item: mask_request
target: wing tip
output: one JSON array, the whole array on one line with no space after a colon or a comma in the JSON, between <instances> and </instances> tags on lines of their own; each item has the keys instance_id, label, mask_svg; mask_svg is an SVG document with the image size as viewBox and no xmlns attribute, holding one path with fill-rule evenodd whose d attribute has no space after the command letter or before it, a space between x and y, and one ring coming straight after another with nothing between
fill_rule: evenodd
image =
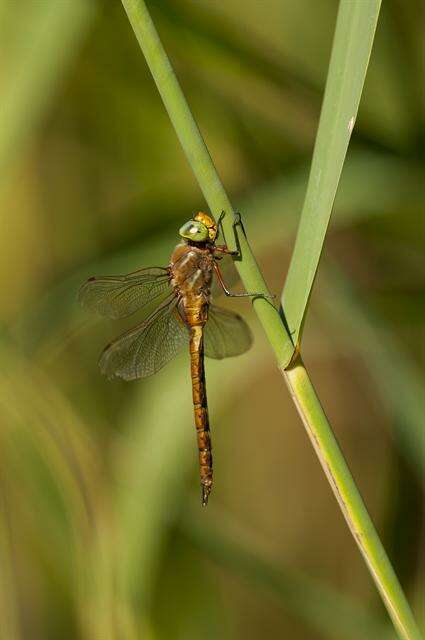
<instances>
[{"instance_id":1,"label":"wing tip","mask_svg":"<svg viewBox=\"0 0 425 640\"><path fill-rule=\"evenodd\" d=\"M99 368L102 374L110 381L117 379L121 379L126 381L130 381L138 379L140 377L137 371L132 372L128 372L115 369L108 361L109 357L108 351L113 343L109 343L102 352L99 358L98 363Z\"/></svg>"},{"instance_id":2,"label":"wing tip","mask_svg":"<svg viewBox=\"0 0 425 640\"><path fill-rule=\"evenodd\" d=\"M77 293L77 300L84 308L86 305L86 301L84 298L88 286L92 281L96 280L96 276L92 276L89 278L82 284L80 286Z\"/></svg>"}]
</instances>

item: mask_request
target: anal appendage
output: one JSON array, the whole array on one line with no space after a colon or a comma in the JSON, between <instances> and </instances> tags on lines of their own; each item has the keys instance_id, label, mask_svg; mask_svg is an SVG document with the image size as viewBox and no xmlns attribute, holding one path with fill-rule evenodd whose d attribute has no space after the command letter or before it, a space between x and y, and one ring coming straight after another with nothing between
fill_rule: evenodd
<instances>
[{"instance_id":1,"label":"anal appendage","mask_svg":"<svg viewBox=\"0 0 425 640\"><path fill-rule=\"evenodd\" d=\"M208 503L208 499L211 492L211 486L206 486L208 485L201 484L201 498L202 506L206 507Z\"/></svg>"}]
</instances>

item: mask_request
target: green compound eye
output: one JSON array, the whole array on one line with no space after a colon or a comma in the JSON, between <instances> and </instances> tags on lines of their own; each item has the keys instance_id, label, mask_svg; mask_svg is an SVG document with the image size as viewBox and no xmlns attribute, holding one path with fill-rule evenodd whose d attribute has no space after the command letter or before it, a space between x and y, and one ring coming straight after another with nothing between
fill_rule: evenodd
<instances>
[{"instance_id":1,"label":"green compound eye","mask_svg":"<svg viewBox=\"0 0 425 640\"><path fill-rule=\"evenodd\" d=\"M191 220L186 223L181 227L179 231L179 235L184 238L194 242L205 242L209 239L209 235L207 227L202 223L198 221Z\"/></svg>"}]
</instances>

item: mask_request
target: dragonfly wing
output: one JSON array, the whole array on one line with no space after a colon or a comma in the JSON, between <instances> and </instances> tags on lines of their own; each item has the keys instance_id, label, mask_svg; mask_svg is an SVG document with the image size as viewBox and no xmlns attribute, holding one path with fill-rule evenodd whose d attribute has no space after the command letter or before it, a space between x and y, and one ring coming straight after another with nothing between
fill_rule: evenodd
<instances>
[{"instance_id":1,"label":"dragonfly wing","mask_svg":"<svg viewBox=\"0 0 425 640\"><path fill-rule=\"evenodd\" d=\"M78 298L83 307L88 310L114 319L127 317L171 290L169 271L165 268L155 267L141 270L125 275L117 276L91 277L82 285L79 291Z\"/></svg>"},{"instance_id":2,"label":"dragonfly wing","mask_svg":"<svg viewBox=\"0 0 425 640\"><path fill-rule=\"evenodd\" d=\"M233 312L219 307L215 305L211 305L208 314L208 320L204 329L204 343L205 355L211 358L218 359L239 355L247 351L251 346L253 339L251 331L245 321L237 314Z\"/></svg>"},{"instance_id":3,"label":"dragonfly wing","mask_svg":"<svg viewBox=\"0 0 425 640\"><path fill-rule=\"evenodd\" d=\"M172 298L167 300L141 324L119 337L104 349L99 361L101 372L111 378L118 377L128 380L147 377L157 372L178 353L182 346L188 343L189 335L187 328L180 319L177 310L177 298Z\"/></svg>"}]
</instances>

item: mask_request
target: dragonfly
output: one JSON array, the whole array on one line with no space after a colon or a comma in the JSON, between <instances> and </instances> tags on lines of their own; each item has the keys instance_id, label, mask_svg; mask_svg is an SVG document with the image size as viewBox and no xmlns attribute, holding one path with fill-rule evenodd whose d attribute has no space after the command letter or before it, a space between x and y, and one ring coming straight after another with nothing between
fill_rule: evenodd
<instances>
[{"instance_id":1,"label":"dragonfly","mask_svg":"<svg viewBox=\"0 0 425 640\"><path fill-rule=\"evenodd\" d=\"M109 378L133 380L150 376L156 373L185 347L189 347L193 405L198 448L202 504L206 507L213 483L213 466L204 360L204 356L215 359L221 359L242 354L250 348L253 339L249 327L240 315L212 303L212 287L214 278L227 297L265 296L261 293L232 293L225 284L219 262L226 255L236 255L240 252L230 250L226 244L218 244L217 239L223 213L217 222L211 214L199 212L179 229L180 242L175 248L167 266L143 268L126 275L91 277L79 289L79 301L85 309L114 319L125 318L154 304L155 308L141 322L106 346L99 359L100 371ZM240 214L233 225L241 224Z\"/></svg>"}]
</instances>

